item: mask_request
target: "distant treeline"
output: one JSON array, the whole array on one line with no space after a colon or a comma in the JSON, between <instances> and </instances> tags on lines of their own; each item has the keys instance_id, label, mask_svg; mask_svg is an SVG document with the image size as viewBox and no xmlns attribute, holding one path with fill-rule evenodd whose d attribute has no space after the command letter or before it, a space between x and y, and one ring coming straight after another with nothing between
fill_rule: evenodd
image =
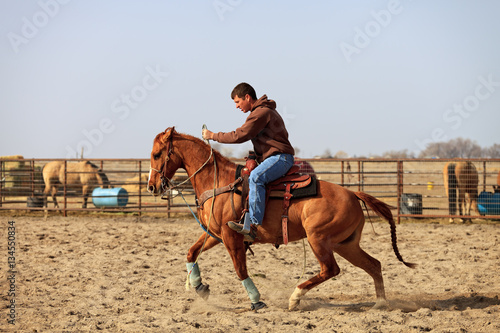
<instances>
[{"instance_id":1,"label":"distant treeline","mask_svg":"<svg viewBox=\"0 0 500 333\"><path fill-rule=\"evenodd\" d=\"M482 148L475 142L469 139L464 139L460 137L446 142L434 142L427 145L425 150L421 151L417 156L414 152L410 152L406 149L399 151L387 151L380 155L360 156L355 156L358 158L368 157L377 158L389 158L393 159L406 158L500 158L500 144L495 143L490 147ZM327 151L319 157L324 158L344 158L351 157L346 152L340 151L332 156L327 149Z\"/></svg>"}]
</instances>

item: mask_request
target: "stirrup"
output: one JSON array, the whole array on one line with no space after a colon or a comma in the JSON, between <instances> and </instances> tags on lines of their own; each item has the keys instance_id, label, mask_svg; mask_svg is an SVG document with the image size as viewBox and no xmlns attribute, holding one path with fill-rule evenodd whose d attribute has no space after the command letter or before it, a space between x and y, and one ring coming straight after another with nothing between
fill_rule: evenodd
<instances>
[{"instance_id":1,"label":"stirrup","mask_svg":"<svg viewBox=\"0 0 500 333\"><path fill-rule=\"evenodd\" d=\"M233 230L239 233L242 233L243 229L243 224L236 221L231 221L227 223L228 227Z\"/></svg>"},{"instance_id":2,"label":"stirrup","mask_svg":"<svg viewBox=\"0 0 500 333\"><path fill-rule=\"evenodd\" d=\"M252 224L250 230L248 234L246 233L241 233L244 234L244 241L249 243L253 243L257 237L257 226Z\"/></svg>"}]
</instances>

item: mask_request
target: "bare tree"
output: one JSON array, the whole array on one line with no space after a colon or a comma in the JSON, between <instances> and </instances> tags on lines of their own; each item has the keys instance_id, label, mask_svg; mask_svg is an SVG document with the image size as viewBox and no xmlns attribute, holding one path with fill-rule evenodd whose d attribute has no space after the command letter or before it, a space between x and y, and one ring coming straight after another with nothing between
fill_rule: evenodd
<instances>
[{"instance_id":1,"label":"bare tree","mask_svg":"<svg viewBox=\"0 0 500 333\"><path fill-rule=\"evenodd\" d=\"M324 158L331 158L333 157L331 151L328 149L326 149L324 153L319 157Z\"/></svg>"},{"instance_id":2,"label":"bare tree","mask_svg":"<svg viewBox=\"0 0 500 333\"><path fill-rule=\"evenodd\" d=\"M350 156L344 151L341 150L339 151L332 157L337 158L344 159L342 158L347 158Z\"/></svg>"},{"instance_id":3,"label":"bare tree","mask_svg":"<svg viewBox=\"0 0 500 333\"><path fill-rule=\"evenodd\" d=\"M483 157L492 158L500 158L500 144L493 144L492 146L484 149L483 152Z\"/></svg>"},{"instance_id":4,"label":"bare tree","mask_svg":"<svg viewBox=\"0 0 500 333\"><path fill-rule=\"evenodd\" d=\"M435 142L428 144L425 150L420 153L419 157L423 158L428 157L453 158L477 158L482 156L483 151L481 147L475 142L469 139L464 139L460 137L459 138L453 139L447 142Z\"/></svg>"},{"instance_id":5,"label":"bare tree","mask_svg":"<svg viewBox=\"0 0 500 333\"><path fill-rule=\"evenodd\" d=\"M233 149L229 147L216 142L211 142L211 144L212 148L218 151L223 155L230 158L231 157L233 157Z\"/></svg>"},{"instance_id":6,"label":"bare tree","mask_svg":"<svg viewBox=\"0 0 500 333\"><path fill-rule=\"evenodd\" d=\"M382 158L394 159L409 158L413 158L415 157L413 153L407 151L409 150L406 149L398 151L390 150L392 151L385 152L382 154Z\"/></svg>"},{"instance_id":7,"label":"bare tree","mask_svg":"<svg viewBox=\"0 0 500 333\"><path fill-rule=\"evenodd\" d=\"M457 150L458 155L460 155L456 157L465 158L477 158L481 157L482 149L477 143L469 139L457 138L458 139L450 140L450 143L454 144Z\"/></svg>"}]
</instances>

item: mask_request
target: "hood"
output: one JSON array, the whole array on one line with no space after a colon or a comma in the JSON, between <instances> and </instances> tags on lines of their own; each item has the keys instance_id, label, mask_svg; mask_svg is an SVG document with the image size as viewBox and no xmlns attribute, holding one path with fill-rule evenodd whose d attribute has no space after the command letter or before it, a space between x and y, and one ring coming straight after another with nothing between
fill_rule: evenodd
<instances>
[{"instance_id":1,"label":"hood","mask_svg":"<svg viewBox=\"0 0 500 333\"><path fill-rule=\"evenodd\" d=\"M276 108L276 102L273 100L269 100L267 97L267 95L264 95L260 98L259 98L253 106L252 111L259 107L264 107L275 110Z\"/></svg>"}]
</instances>

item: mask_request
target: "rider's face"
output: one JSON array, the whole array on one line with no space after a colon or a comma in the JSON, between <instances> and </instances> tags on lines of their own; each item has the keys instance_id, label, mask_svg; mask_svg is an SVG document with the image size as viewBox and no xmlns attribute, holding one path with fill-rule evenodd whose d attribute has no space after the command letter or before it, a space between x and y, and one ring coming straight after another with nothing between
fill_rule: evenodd
<instances>
[{"instance_id":1,"label":"rider's face","mask_svg":"<svg viewBox=\"0 0 500 333\"><path fill-rule=\"evenodd\" d=\"M240 98L239 96L235 96L234 101L236 105L236 107L245 113L251 110L251 105L252 107L250 95L249 97L248 93L244 98Z\"/></svg>"}]
</instances>

